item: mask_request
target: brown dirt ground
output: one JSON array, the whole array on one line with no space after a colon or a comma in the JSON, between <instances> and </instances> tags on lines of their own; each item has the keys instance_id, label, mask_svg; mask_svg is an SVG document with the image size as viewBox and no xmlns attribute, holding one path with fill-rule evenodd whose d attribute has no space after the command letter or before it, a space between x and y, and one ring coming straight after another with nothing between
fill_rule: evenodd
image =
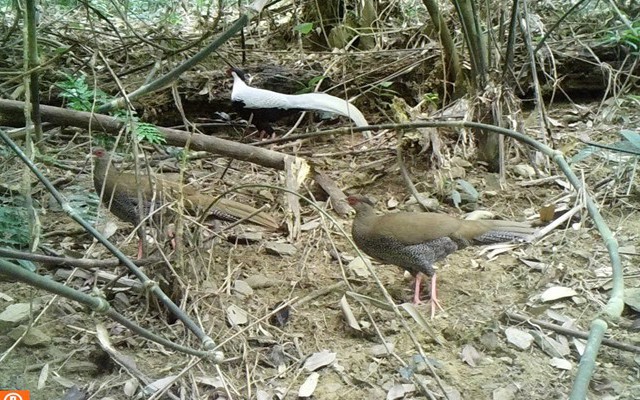
<instances>
[{"instance_id":1,"label":"brown dirt ground","mask_svg":"<svg viewBox=\"0 0 640 400\"><path fill-rule=\"evenodd\" d=\"M58 399L72 384L84 388L97 399L126 398L125 387L134 380L126 369L115 364L97 343L96 325L104 325L116 350L128 357L150 381L181 374L170 390L183 398L270 398L276 393L286 393L286 399L294 399L310 372L300 367L307 357L324 349L337 354L334 364L318 370L319 380L314 399L383 399L393 385L416 383L406 376L409 370L439 398L443 398L434 378L426 369L400 318L391 311L346 297L363 330L349 328L339 304L346 291L344 284L324 294L323 289L343 281L343 270L331 254L333 244L343 257L356 255L354 250L334 226L323 224L303 232L296 242L296 256L268 255L263 242L236 246L218 237L185 254L183 261L172 259L178 279L161 266L145 267L154 280L169 279L179 295L176 300L221 346L227 359L217 367L193 358L144 340L102 316L86 314L78 304L14 282L0 281L0 293L13 297L13 302L0 297L0 310L15 302L51 303L35 325L49 337L45 344L34 347L18 345L0 365L0 387L18 386L31 389L35 399ZM525 351L508 344L504 332L508 326L537 332L563 342L565 338L549 330L505 319L505 310L552 322L557 313L571 320L575 328L586 332L608 298L609 278L595 273L609 264L606 248L585 213L576 229L559 229L532 245L523 245L489 260L477 247L461 250L439 264L439 295L445 310L427 322L441 343L437 343L413 318L403 311L402 318L428 357L452 399L565 399L570 392L579 359L572 338L567 338L571 352L564 357L573 367L568 372L550 365L551 357L535 344ZM465 168L465 178L482 194L479 206L505 218L525 219L564 190L552 182L523 188L519 183L528 179L514 175L512 165L527 163L511 149L506 185L495 190L496 177L480 168ZM407 195L394 162L393 150L373 155L346 155L328 158L323 168L344 188L374 196L381 211L389 199L396 198L402 208ZM604 346L600 350L589 399L640 399L638 355ZM602 212L623 248L638 243L640 229L637 175L629 198L618 195L629 183L628 174L597 193ZM198 341L178 322L170 321L146 295L127 288L113 301L113 292L106 293L120 312L155 332L178 343L198 348ZM99 246L87 253L91 241L86 234L71 234L72 226L60 213L49 212L41 217L46 231L57 230L62 235L43 239L52 248L94 259L109 258ZM446 165L437 171L423 166L426 156L407 156L407 164L421 192L446 193L451 169ZM376 274L398 304L411 299L410 281L398 268L375 264ZM623 343L638 344L640 336L631 326L638 315L627 309L621 320L611 326L607 336ZM611 174L616 166L593 156L577 166L590 185ZM312 295L310 299L292 308L289 322L281 328L262 320L276 304ZM345 266L344 272L356 293L385 301L379 288L370 277L359 277ZM551 286L567 286L579 292L577 296L544 304L532 298ZM638 286L638 252L632 249L632 255L623 255L627 287ZM248 325L230 327L225 310L234 303L249 314ZM262 276L264 285L245 297L233 290L234 282ZM252 181L252 167L237 163L228 181L239 183ZM394 355L374 355L371 350L382 341L376 330L394 345ZM350 137L340 146L319 140L311 145L317 154L352 144ZM95 282L85 279L72 279L68 285L91 294ZM579 125L566 128L562 143L574 146L573 134L586 128ZM0 344L2 354L15 342L3 326ZM463 359L463 349L470 344L478 353L471 365ZM542 270L533 270L518 259L535 259L544 264ZM446 142L446 158L462 154L461 149ZM279 184L277 174L261 170L263 181ZM304 206L303 223L319 218L317 213ZM122 229L111 239L122 245L127 229ZM347 232L351 219L334 216ZM79 175L80 183L91 189L90 176ZM265 234L268 240L286 241L282 234ZM418 391L409 391L404 398L424 398ZM125 246L126 254L135 255L135 242ZM442 211L460 215L457 209L443 204ZM391 135L378 141L376 145L388 146ZM416 308L428 318L427 305ZM612 138L594 134L592 140ZM273 210L282 219L281 207ZM49 169L50 178L60 171ZM46 377L39 390L37 381Z\"/></svg>"}]
</instances>

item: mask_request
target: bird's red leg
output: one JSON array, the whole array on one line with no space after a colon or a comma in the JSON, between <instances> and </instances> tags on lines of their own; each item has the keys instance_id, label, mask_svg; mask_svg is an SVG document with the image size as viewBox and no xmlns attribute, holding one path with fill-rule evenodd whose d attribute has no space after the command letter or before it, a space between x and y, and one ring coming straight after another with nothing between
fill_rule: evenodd
<instances>
[{"instance_id":1,"label":"bird's red leg","mask_svg":"<svg viewBox=\"0 0 640 400\"><path fill-rule=\"evenodd\" d=\"M177 247L176 233L174 224L171 224L167 227L166 232L167 235L170 239L170 243L171 249L175 251Z\"/></svg>"},{"instance_id":2,"label":"bird's red leg","mask_svg":"<svg viewBox=\"0 0 640 400\"><path fill-rule=\"evenodd\" d=\"M415 285L413 303L417 305L422 303L420 297L421 284L422 278L422 274L418 273L415 278Z\"/></svg>"},{"instance_id":3,"label":"bird's red leg","mask_svg":"<svg viewBox=\"0 0 640 400\"><path fill-rule=\"evenodd\" d=\"M142 240L144 239L139 238L138 243L138 250L137 259L139 260L143 258L143 244Z\"/></svg>"},{"instance_id":4,"label":"bird's red leg","mask_svg":"<svg viewBox=\"0 0 640 400\"><path fill-rule=\"evenodd\" d=\"M444 310L439 303L437 299L436 290L436 275L435 272L431 278L431 292L430 296L431 310L431 318L433 319L435 315L436 311L436 306L440 311L444 311Z\"/></svg>"},{"instance_id":5,"label":"bird's red leg","mask_svg":"<svg viewBox=\"0 0 640 400\"><path fill-rule=\"evenodd\" d=\"M146 234L144 230L144 227L140 226L136 232L136 233L138 237L138 250L137 259L139 260L143 258L144 254L144 250L146 246Z\"/></svg>"}]
</instances>

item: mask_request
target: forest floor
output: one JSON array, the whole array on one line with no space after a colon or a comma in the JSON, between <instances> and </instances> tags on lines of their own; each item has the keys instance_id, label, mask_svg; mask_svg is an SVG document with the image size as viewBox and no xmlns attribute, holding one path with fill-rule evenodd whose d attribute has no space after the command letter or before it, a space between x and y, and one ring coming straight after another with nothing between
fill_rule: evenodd
<instances>
[{"instance_id":1,"label":"forest floor","mask_svg":"<svg viewBox=\"0 0 640 400\"><path fill-rule=\"evenodd\" d=\"M419 386L424 385L440 400L443 388L450 399L567 399L585 341L506 316L509 312L586 332L608 299L611 269L606 247L584 209L565 227L558 228L539 240L502 249L493 254L478 246L461 250L438 264L438 294L444 308L430 321L428 304L414 307L421 317L412 317L405 307L393 312L369 271L349 263L357 254L337 227L303 204L303 230L295 241L280 233L263 233L263 239L247 245L227 242L228 233L207 231L196 246L186 238L183 257L171 257L172 272L162 263L144 268L206 330L226 356L218 367L144 340L100 314L87 314L80 304L8 280L0 281L0 312L13 304L29 304L33 327L27 339L8 352L21 333L10 324L1 323L0 350L6 355L0 366L0 387L30 388L34 399L59 399L75 385L98 399L127 399L139 384L171 382L167 391L181 398L252 399L297 398L300 390L310 390L316 399L399 399L424 398ZM529 176L524 147L508 145L505 182L472 161L464 162L468 150L454 139L443 139L441 167L431 168L431 153L406 152L407 167L420 192L429 193L439 201L439 211L462 217L464 213L446 201L457 179L463 179L479 191L479 201L472 208L491 211L498 218L535 221L542 207L554 202L571 208L579 202L564 178L538 180L556 173L555 166L538 176ZM376 199L379 212L407 208L407 192L396 165L394 132L386 132L363 144L359 135L307 141L296 152L312 154L317 165L347 193L364 193ZM627 288L638 287L640 220L639 177L632 173L634 158L600 150L573 165L578 176L584 179L620 245ZM67 280L65 284L88 293L104 293L118 311L171 341L198 348L200 344L182 324L168 317L151 295L123 283L109 288L95 276L98 271L120 274L124 268L95 268ZM640 399L639 355L603 345L598 357L589 399ZM570 120L566 117L579 114L573 105L555 105L550 114L558 122L556 143L570 158L585 148L579 137L607 144L619 140L616 126L602 122L598 115ZM66 255L99 260L111 257L61 212L51 208L40 217L45 234L41 243ZM411 279L396 267L374 263L375 274L397 304L411 301ZM236 161L224 179L235 184L255 182L282 185L281 174ZM610 324L607 337L626 344L640 343L636 312L629 308L618 322ZM93 191L86 143L62 161L84 172L74 175L75 185L88 192ZM193 163L194 176L226 169L225 159L210 157ZM111 239L134 257L136 240L124 241L131 228L117 221L120 228ZM271 196L272 214L284 222L282 194L255 190L263 202ZM118 366L97 339L103 329L116 351L132 364ZM275 325L269 313L281 303L292 304L288 321ZM266 242L291 243L297 249L293 256L268 252ZM39 270L63 282L72 270L62 266ZM329 211L343 230L350 232L351 216L341 217ZM550 288L561 294L554 300L540 298ZM345 308L353 314L358 329L346 323ZM51 179L65 172L51 166L47 171ZM320 359L318 368L309 367L309 357ZM317 189L302 187L301 193L318 195ZM580 105L580 114L598 106ZM260 230L243 225L235 230Z\"/></svg>"}]
</instances>

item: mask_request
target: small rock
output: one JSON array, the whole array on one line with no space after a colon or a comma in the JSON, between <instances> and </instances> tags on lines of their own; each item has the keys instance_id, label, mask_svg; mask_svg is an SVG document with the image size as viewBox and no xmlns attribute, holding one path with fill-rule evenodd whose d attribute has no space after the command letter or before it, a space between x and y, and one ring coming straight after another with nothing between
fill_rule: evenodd
<instances>
[{"instance_id":1,"label":"small rock","mask_svg":"<svg viewBox=\"0 0 640 400\"><path fill-rule=\"evenodd\" d=\"M271 287L285 282L274 279L268 278L266 276L258 274L259 275L254 275L247 277L244 281L254 290L258 289Z\"/></svg>"},{"instance_id":2,"label":"small rock","mask_svg":"<svg viewBox=\"0 0 640 400\"><path fill-rule=\"evenodd\" d=\"M494 390L492 394L492 400L511 400L515 399L515 396L518 390L518 388L513 384L509 384L511 385Z\"/></svg>"},{"instance_id":3,"label":"small rock","mask_svg":"<svg viewBox=\"0 0 640 400\"><path fill-rule=\"evenodd\" d=\"M529 178L535 176L535 170L532 166L523 164L520 164L513 167L513 170L515 174L522 177Z\"/></svg>"},{"instance_id":4,"label":"small rock","mask_svg":"<svg viewBox=\"0 0 640 400\"><path fill-rule=\"evenodd\" d=\"M13 326L22 322L29 318L30 313L34 308L31 304L27 303L19 303L7 306L5 310L0 314L0 326Z\"/></svg>"},{"instance_id":5,"label":"small rock","mask_svg":"<svg viewBox=\"0 0 640 400\"><path fill-rule=\"evenodd\" d=\"M273 242L269 242L265 244L265 249L267 253L275 255L286 256L292 256L297 253L297 249L294 245L286 243Z\"/></svg>"},{"instance_id":6,"label":"small rock","mask_svg":"<svg viewBox=\"0 0 640 400\"><path fill-rule=\"evenodd\" d=\"M51 341L51 338L39 329L36 327L31 327L26 334L22 340L21 344L29 347L39 346L47 344ZM22 325L11 330L8 335L11 339L16 340L21 337L27 328L26 326Z\"/></svg>"},{"instance_id":7,"label":"small rock","mask_svg":"<svg viewBox=\"0 0 640 400\"><path fill-rule=\"evenodd\" d=\"M382 344L375 345L370 348L370 352L374 357L387 356L391 354L391 353L395 351L395 346L393 343L387 342L386 345Z\"/></svg>"},{"instance_id":8,"label":"small rock","mask_svg":"<svg viewBox=\"0 0 640 400\"><path fill-rule=\"evenodd\" d=\"M577 305L584 305L587 301L584 297L580 296L574 296L570 299Z\"/></svg>"},{"instance_id":9,"label":"small rock","mask_svg":"<svg viewBox=\"0 0 640 400\"><path fill-rule=\"evenodd\" d=\"M452 166L449 170L449 174L452 179L463 178L466 176L466 172L464 168L457 166Z\"/></svg>"},{"instance_id":10,"label":"small rock","mask_svg":"<svg viewBox=\"0 0 640 400\"><path fill-rule=\"evenodd\" d=\"M472 164L468 161L467 160L457 156L455 156L450 159L450 163L452 166L456 166L464 168L471 168Z\"/></svg>"},{"instance_id":11,"label":"small rock","mask_svg":"<svg viewBox=\"0 0 640 400\"><path fill-rule=\"evenodd\" d=\"M242 298L249 296L253 294L253 290L251 286L245 281L241 280L235 280L233 290Z\"/></svg>"},{"instance_id":12,"label":"small rock","mask_svg":"<svg viewBox=\"0 0 640 400\"><path fill-rule=\"evenodd\" d=\"M640 311L640 288L625 288L624 293L624 303L635 311L637 312Z\"/></svg>"},{"instance_id":13,"label":"small rock","mask_svg":"<svg viewBox=\"0 0 640 400\"><path fill-rule=\"evenodd\" d=\"M470 366L472 367L476 367L482 359L482 356L472 345L468 344L462 348L461 355L462 360Z\"/></svg>"},{"instance_id":14,"label":"small rock","mask_svg":"<svg viewBox=\"0 0 640 400\"><path fill-rule=\"evenodd\" d=\"M268 359L274 366L278 367L282 366L286 366L287 357L284 351L284 348L280 345L274 345L270 350L267 355Z\"/></svg>"},{"instance_id":15,"label":"small rock","mask_svg":"<svg viewBox=\"0 0 640 400\"><path fill-rule=\"evenodd\" d=\"M529 348L534 340L534 337L530 334L526 332L512 327L510 327L505 330L505 334L507 338L508 342L521 349L525 350Z\"/></svg>"},{"instance_id":16,"label":"small rock","mask_svg":"<svg viewBox=\"0 0 640 400\"><path fill-rule=\"evenodd\" d=\"M271 308L272 311L280 308L280 310L274 313L269 319L269 323L275 326L282 328L288 323L291 313L291 307L287 305L281 308L283 302L279 302Z\"/></svg>"},{"instance_id":17,"label":"small rock","mask_svg":"<svg viewBox=\"0 0 640 400\"><path fill-rule=\"evenodd\" d=\"M438 208L439 202L436 198L429 197L429 193L424 192L418 194L421 199L423 203L426 203L427 207L434 210ZM411 196L406 202L407 211L424 211L414 196Z\"/></svg>"},{"instance_id":18,"label":"small rock","mask_svg":"<svg viewBox=\"0 0 640 400\"><path fill-rule=\"evenodd\" d=\"M358 256L348 264L348 269L354 272L357 277L362 278L367 278L371 276L370 271L366 264L370 260L359 257Z\"/></svg>"},{"instance_id":19,"label":"small rock","mask_svg":"<svg viewBox=\"0 0 640 400\"><path fill-rule=\"evenodd\" d=\"M386 396L386 400L394 400L398 399L403 398L408 394L412 393L416 391L415 384L396 384L389 389Z\"/></svg>"},{"instance_id":20,"label":"small rock","mask_svg":"<svg viewBox=\"0 0 640 400\"><path fill-rule=\"evenodd\" d=\"M550 365L559 369L566 370L568 371L572 369L572 365L571 362L565 359L561 358L553 357L549 362Z\"/></svg>"},{"instance_id":21,"label":"small rock","mask_svg":"<svg viewBox=\"0 0 640 400\"><path fill-rule=\"evenodd\" d=\"M274 398L273 394L263 390L257 390L256 395L257 400L271 400Z\"/></svg>"},{"instance_id":22,"label":"small rock","mask_svg":"<svg viewBox=\"0 0 640 400\"><path fill-rule=\"evenodd\" d=\"M488 332L484 334L483 334L480 339L480 343L488 350L492 351L498 348L499 347L499 343L498 336L493 332Z\"/></svg>"}]
</instances>

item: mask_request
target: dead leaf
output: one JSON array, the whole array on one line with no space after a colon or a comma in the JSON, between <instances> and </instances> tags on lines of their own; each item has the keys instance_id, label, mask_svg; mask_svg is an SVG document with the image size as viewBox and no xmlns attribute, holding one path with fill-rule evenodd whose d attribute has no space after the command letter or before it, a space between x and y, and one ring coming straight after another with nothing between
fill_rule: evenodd
<instances>
[{"instance_id":1,"label":"dead leaf","mask_svg":"<svg viewBox=\"0 0 640 400\"><path fill-rule=\"evenodd\" d=\"M539 217L542 222L546 223L552 221L554 217L555 213L555 206L556 205L552 204L550 205L544 206L540 208L539 213Z\"/></svg>"},{"instance_id":2,"label":"dead leaf","mask_svg":"<svg viewBox=\"0 0 640 400\"><path fill-rule=\"evenodd\" d=\"M364 257L357 257L351 261L348 265L348 269L354 272L357 277L362 278L366 278L371 276L370 269L370 261ZM367 267L367 263L369 263L369 268Z\"/></svg>"},{"instance_id":3,"label":"dead leaf","mask_svg":"<svg viewBox=\"0 0 640 400\"><path fill-rule=\"evenodd\" d=\"M575 296L578 294L575 290L567 287L556 286L546 289L540 296L540 300L543 302L548 302L553 301L564 298Z\"/></svg>"},{"instance_id":4,"label":"dead leaf","mask_svg":"<svg viewBox=\"0 0 640 400\"><path fill-rule=\"evenodd\" d=\"M440 340L436 335L429 325L426 319L422 315L415 307L413 303L404 303L399 306L403 309L426 331L437 343L442 344Z\"/></svg>"},{"instance_id":5,"label":"dead leaf","mask_svg":"<svg viewBox=\"0 0 640 400\"><path fill-rule=\"evenodd\" d=\"M570 355L570 350L568 344L562 343L548 336L536 331L529 331L534 336L534 340L539 347L547 354L552 357L556 357L560 358Z\"/></svg>"},{"instance_id":6,"label":"dead leaf","mask_svg":"<svg viewBox=\"0 0 640 400\"><path fill-rule=\"evenodd\" d=\"M311 372L328 365L332 363L336 360L336 353L325 350L313 354L304 362L303 368Z\"/></svg>"},{"instance_id":7,"label":"dead leaf","mask_svg":"<svg viewBox=\"0 0 640 400\"><path fill-rule=\"evenodd\" d=\"M163 390L167 387L173 384L179 377L178 375L170 375L159 379L145 386L143 390L145 394L150 395L159 391Z\"/></svg>"},{"instance_id":8,"label":"dead leaf","mask_svg":"<svg viewBox=\"0 0 640 400\"><path fill-rule=\"evenodd\" d=\"M581 357L584 353L586 346L586 340L575 338L573 338L573 343L576 350Z\"/></svg>"},{"instance_id":9,"label":"dead leaf","mask_svg":"<svg viewBox=\"0 0 640 400\"><path fill-rule=\"evenodd\" d=\"M340 306L344 316L346 320L350 327L361 332L361 328L351 308L345 295L343 295L340 301Z\"/></svg>"},{"instance_id":10,"label":"dead leaf","mask_svg":"<svg viewBox=\"0 0 640 400\"><path fill-rule=\"evenodd\" d=\"M531 269L537 271L543 271L548 268L548 264L540 261L538 260L531 259L519 258L520 261Z\"/></svg>"},{"instance_id":11,"label":"dead leaf","mask_svg":"<svg viewBox=\"0 0 640 400\"><path fill-rule=\"evenodd\" d=\"M123 388L123 391L126 396L130 398L134 396L139 386L138 380L133 378L126 381Z\"/></svg>"},{"instance_id":12,"label":"dead leaf","mask_svg":"<svg viewBox=\"0 0 640 400\"><path fill-rule=\"evenodd\" d=\"M534 337L529 333L519 329L510 327L505 330L505 334L507 338L507 341L520 349L525 350L529 348L534 340Z\"/></svg>"},{"instance_id":13,"label":"dead leaf","mask_svg":"<svg viewBox=\"0 0 640 400\"><path fill-rule=\"evenodd\" d=\"M245 325L248 321L248 314L242 309L236 305L232 303L227 309L227 318L231 325Z\"/></svg>"},{"instance_id":14,"label":"dead leaf","mask_svg":"<svg viewBox=\"0 0 640 400\"><path fill-rule=\"evenodd\" d=\"M415 392L415 385L411 384L395 384L388 392L385 400L393 400L402 398L406 396L407 394Z\"/></svg>"},{"instance_id":15,"label":"dead leaf","mask_svg":"<svg viewBox=\"0 0 640 400\"><path fill-rule=\"evenodd\" d=\"M319 373L314 372L309 375L305 381L300 387L298 393L298 397L306 398L312 396L317 386L319 379Z\"/></svg>"},{"instance_id":16,"label":"dead leaf","mask_svg":"<svg viewBox=\"0 0 640 400\"><path fill-rule=\"evenodd\" d=\"M482 356L472 345L468 344L463 347L461 354L461 359L465 362L472 367L476 367L482 358Z\"/></svg>"},{"instance_id":17,"label":"dead leaf","mask_svg":"<svg viewBox=\"0 0 640 400\"><path fill-rule=\"evenodd\" d=\"M37 390L41 390L45 387L49 372L49 363L46 363L42 369L38 379Z\"/></svg>"},{"instance_id":18,"label":"dead leaf","mask_svg":"<svg viewBox=\"0 0 640 400\"><path fill-rule=\"evenodd\" d=\"M566 360L566 359L554 357L549 361L549 365L550 365L556 368L569 371L573 367L570 361Z\"/></svg>"}]
</instances>

